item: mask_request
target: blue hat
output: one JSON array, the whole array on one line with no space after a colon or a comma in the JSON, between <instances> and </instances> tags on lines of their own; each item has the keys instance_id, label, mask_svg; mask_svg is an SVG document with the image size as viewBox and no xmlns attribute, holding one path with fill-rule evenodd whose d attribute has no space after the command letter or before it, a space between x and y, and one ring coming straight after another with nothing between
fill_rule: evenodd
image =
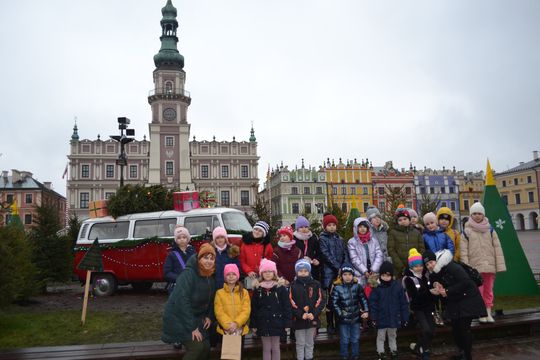
<instances>
[{"instance_id":1,"label":"blue hat","mask_svg":"<svg viewBox=\"0 0 540 360\"><path fill-rule=\"evenodd\" d=\"M309 227L310 225L309 221L303 216L298 216L296 220L295 227L296 231L297 230L302 227Z\"/></svg>"},{"instance_id":2,"label":"blue hat","mask_svg":"<svg viewBox=\"0 0 540 360\"><path fill-rule=\"evenodd\" d=\"M305 259L299 259L295 264L295 272L298 273L299 271L300 270L305 269L311 272L311 265L309 261Z\"/></svg>"},{"instance_id":3,"label":"blue hat","mask_svg":"<svg viewBox=\"0 0 540 360\"><path fill-rule=\"evenodd\" d=\"M264 237L266 237L268 233L269 229L269 225L265 222L261 220L259 221L257 221L253 227L254 229L257 228L261 230L264 234Z\"/></svg>"}]
</instances>

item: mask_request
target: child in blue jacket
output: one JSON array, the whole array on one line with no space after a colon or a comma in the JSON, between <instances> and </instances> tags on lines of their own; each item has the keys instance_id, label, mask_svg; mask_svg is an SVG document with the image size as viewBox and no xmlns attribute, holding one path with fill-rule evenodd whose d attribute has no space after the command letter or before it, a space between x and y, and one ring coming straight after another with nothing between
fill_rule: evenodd
<instances>
[{"instance_id":1,"label":"child in blue jacket","mask_svg":"<svg viewBox=\"0 0 540 360\"><path fill-rule=\"evenodd\" d=\"M430 250L434 253L441 250L447 249L451 251L452 255L455 255L455 250L454 243L445 231L441 229L437 223L437 218L435 214L430 212L424 215L423 220L425 227L423 234L423 239L425 244L426 250Z\"/></svg>"}]
</instances>

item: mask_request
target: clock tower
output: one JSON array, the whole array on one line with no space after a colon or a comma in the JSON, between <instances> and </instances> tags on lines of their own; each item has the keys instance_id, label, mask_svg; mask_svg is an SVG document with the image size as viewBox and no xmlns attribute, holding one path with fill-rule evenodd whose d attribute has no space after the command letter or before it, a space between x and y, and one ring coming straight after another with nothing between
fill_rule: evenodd
<instances>
[{"instance_id":1,"label":"clock tower","mask_svg":"<svg viewBox=\"0 0 540 360\"><path fill-rule=\"evenodd\" d=\"M184 58L177 49L178 38L177 33L178 24L177 19L177 10L172 4L171 0L167 0L166 6L162 8L161 33L161 48L154 58L156 68L153 73L154 88L149 92L148 101L151 107L152 115L152 120L149 126L150 141L149 180L150 185L161 184L171 187L178 187L183 190L194 190L195 186L192 182L189 145L190 125L187 121L187 109L191 101L189 92L185 90L185 83Z\"/></svg>"}]
</instances>

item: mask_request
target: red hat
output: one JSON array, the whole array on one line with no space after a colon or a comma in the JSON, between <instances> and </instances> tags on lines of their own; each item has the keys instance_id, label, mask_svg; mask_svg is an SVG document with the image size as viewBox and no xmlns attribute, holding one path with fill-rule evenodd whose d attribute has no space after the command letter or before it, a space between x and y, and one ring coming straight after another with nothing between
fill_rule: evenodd
<instances>
[{"instance_id":1,"label":"red hat","mask_svg":"<svg viewBox=\"0 0 540 360\"><path fill-rule=\"evenodd\" d=\"M331 223L337 224L336 225L336 226L338 225L338 221L336 217L335 216L331 214L328 214L323 217L323 228L326 229L327 225Z\"/></svg>"},{"instance_id":2,"label":"red hat","mask_svg":"<svg viewBox=\"0 0 540 360\"><path fill-rule=\"evenodd\" d=\"M411 217L411 216L409 212L406 208L398 208L395 213L396 220L401 217L407 217L410 221Z\"/></svg>"},{"instance_id":3,"label":"red hat","mask_svg":"<svg viewBox=\"0 0 540 360\"><path fill-rule=\"evenodd\" d=\"M284 235L288 236L290 240L293 240L294 235L293 234L293 230L291 226L283 226L278 230L278 234L280 235Z\"/></svg>"}]
</instances>

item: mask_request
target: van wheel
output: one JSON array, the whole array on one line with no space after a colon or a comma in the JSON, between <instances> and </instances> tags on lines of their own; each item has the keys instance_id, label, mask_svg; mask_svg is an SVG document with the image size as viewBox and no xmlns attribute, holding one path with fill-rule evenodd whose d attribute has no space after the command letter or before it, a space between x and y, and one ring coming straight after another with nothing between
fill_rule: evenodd
<instances>
[{"instance_id":1,"label":"van wheel","mask_svg":"<svg viewBox=\"0 0 540 360\"><path fill-rule=\"evenodd\" d=\"M153 285L153 282L132 282L131 284L134 290L137 291L147 291L151 289Z\"/></svg>"},{"instance_id":2,"label":"van wheel","mask_svg":"<svg viewBox=\"0 0 540 360\"><path fill-rule=\"evenodd\" d=\"M103 273L94 275L93 280L93 294L97 296L110 296L116 291L117 287L117 281L114 275L107 273Z\"/></svg>"}]
</instances>

